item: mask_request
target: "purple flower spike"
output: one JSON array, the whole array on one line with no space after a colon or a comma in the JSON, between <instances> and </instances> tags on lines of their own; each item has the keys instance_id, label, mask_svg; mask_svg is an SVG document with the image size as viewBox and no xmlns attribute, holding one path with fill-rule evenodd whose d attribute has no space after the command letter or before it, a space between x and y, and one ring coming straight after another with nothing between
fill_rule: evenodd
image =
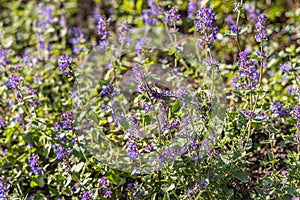
<instances>
[{"instance_id":1,"label":"purple flower spike","mask_svg":"<svg viewBox=\"0 0 300 200\"><path fill-rule=\"evenodd\" d=\"M203 46L211 44L216 40L216 35L218 31L218 27L213 25L213 24L215 20L215 15L212 8L203 7L197 14L197 21L195 21L195 25L197 29L197 33L198 32L203 36L198 40L198 44Z\"/></svg>"},{"instance_id":2,"label":"purple flower spike","mask_svg":"<svg viewBox=\"0 0 300 200\"><path fill-rule=\"evenodd\" d=\"M32 154L32 155L29 159L30 166L33 171L35 175L38 175L42 173L41 169L38 165L37 163L38 163L39 156L36 154Z\"/></svg>"},{"instance_id":3,"label":"purple flower spike","mask_svg":"<svg viewBox=\"0 0 300 200\"><path fill-rule=\"evenodd\" d=\"M171 7L172 8L168 11L165 11L164 14L164 19L167 25L173 25L177 22L175 21L179 21L181 19L180 14L176 14L178 13L178 11L175 7ZM168 7L170 8L170 6Z\"/></svg>"},{"instance_id":4,"label":"purple flower spike","mask_svg":"<svg viewBox=\"0 0 300 200\"><path fill-rule=\"evenodd\" d=\"M300 120L300 106L294 106L293 111L292 117L297 120Z\"/></svg>"}]
</instances>

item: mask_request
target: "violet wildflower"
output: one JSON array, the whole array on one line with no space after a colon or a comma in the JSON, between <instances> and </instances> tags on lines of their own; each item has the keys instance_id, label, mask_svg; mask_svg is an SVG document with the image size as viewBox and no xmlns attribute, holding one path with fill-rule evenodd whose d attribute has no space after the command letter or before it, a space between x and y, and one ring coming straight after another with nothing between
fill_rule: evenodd
<instances>
[{"instance_id":1,"label":"violet wildflower","mask_svg":"<svg viewBox=\"0 0 300 200\"><path fill-rule=\"evenodd\" d=\"M78 94L75 90L71 90L70 93L70 98L75 98L79 95Z\"/></svg>"},{"instance_id":2,"label":"violet wildflower","mask_svg":"<svg viewBox=\"0 0 300 200\"><path fill-rule=\"evenodd\" d=\"M73 121L73 114L71 110L69 111L68 111L62 115L62 118L66 120L62 120L61 122L63 129L70 130L74 129L73 128L72 121L73 123L72 119Z\"/></svg>"},{"instance_id":3,"label":"violet wildflower","mask_svg":"<svg viewBox=\"0 0 300 200\"><path fill-rule=\"evenodd\" d=\"M15 89L19 86L23 79L20 75L21 74L14 73L10 75L9 78L8 82L7 83L9 87Z\"/></svg>"},{"instance_id":4,"label":"violet wildflower","mask_svg":"<svg viewBox=\"0 0 300 200\"><path fill-rule=\"evenodd\" d=\"M101 18L101 14L100 11L101 11L99 6L97 5L94 10L94 19L97 20L100 18Z\"/></svg>"},{"instance_id":5,"label":"violet wildflower","mask_svg":"<svg viewBox=\"0 0 300 200\"><path fill-rule=\"evenodd\" d=\"M114 97L119 96L119 92L118 91L115 87L114 84L112 86L109 82L106 87L102 90L102 95L105 97L106 96L111 99Z\"/></svg>"},{"instance_id":6,"label":"violet wildflower","mask_svg":"<svg viewBox=\"0 0 300 200\"><path fill-rule=\"evenodd\" d=\"M141 55L147 44L149 44L150 41L144 38L140 39L139 41L137 41L136 45L135 49L136 47L136 55Z\"/></svg>"},{"instance_id":7,"label":"violet wildflower","mask_svg":"<svg viewBox=\"0 0 300 200\"><path fill-rule=\"evenodd\" d=\"M195 17L195 13L196 13L201 4L201 3L194 0L190 0L188 4L188 18L192 19L193 18Z\"/></svg>"},{"instance_id":8,"label":"violet wildflower","mask_svg":"<svg viewBox=\"0 0 300 200\"><path fill-rule=\"evenodd\" d=\"M148 112L152 110L152 108L151 104L147 103L145 105L145 111ZM1 123L0 126L1 128Z\"/></svg>"},{"instance_id":9,"label":"violet wildflower","mask_svg":"<svg viewBox=\"0 0 300 200\"><path fill-rule=\"evenodd\" d=\"M107 178L105 176L101 176L103 177L99 180L99 184L100 182L104 187L105 188L109 187L108 186L107 182Z\"/></svg>"},{"instance_id":10,"label":"violet wildflower","mask_svg":"<svg viewBox=\"0 0 300 200\"><path fill-rule=\"evenodd\" d=\"M140 83L144 79L146 75L145 72L143 72L139 65L140 64L135 64L133 68L132 67L132 71L135 77L136 82Z\"/></svg>"},{"instance_id":11,"label":"violet wildflower","mask_svg":"<svg viewBox=\"0 0 300 200\"><path fill-rule=\"evenodd\" d=\"M297 120L300 120L300 106L294 106L293 109L292 117Z\"/></svg>"},{"instance_id":12,"label":"violet wildflower","mask_svg":"<svg viewBox=\"0 0 300 200\"><path fill-rule=\"evenodd\" d=\"M256 21L255 28L256 32L257 30L257 35L256 33L255 38L257 42L261 42L263 40L267 39L266 30L266 24L267 16L264 14L260 14L257 19Z\"/></svg>"},{"instance_id":13,"label":"violet wildflower","mask_svg":"<svg viewBox=\"0 0 300 200\"><path fill-rule=\"evenodd\" d=\"M60 160L64 160L68 159L71 154L74 150L73 149L69 151L64 147L61 145L59 143L56 147L56 154L58 159Z\"/></svg>"},{"instance_id":14,"label":"violet wildflower","mask_svg":"<svg viewBox=\"0 0 300 200\"><path fill-rule=\"evenodd\" d=\"M14 122L17 123L19 123L20 127L23 128L24 128L25 125L24 116L22 115L19 116L14 118Z\"/></svg>"},{"instance_id":15,"label":"violet wildflower","mask_svg":"<svg viewBox=\"0 0 300 200\"><path fill-rule=\"evenodd\" d=\"M198 32L203 36L198 40L198 44L203 46L212 44L216 39L216 35L218 31L218 27L213 25L213 24L215 20L215 15L212 8L203 7L197 14L197 19L199 19L195 21L195 25L197 29L197 33Z\"/></svg>"},{"instance_id":16,"label":"violet wildflower","mask_svg":"<svg viewBox=\"0 0 300 200\"><path fill-rule=\"evenodd\" d=\"M149 25L156 24L158 22L157 18L162 12L162 8L159 7L155 1L156 0L148 0L148 7L149 5L150 9L144 9L142 15L141 14L141 19L143 19L146 25L151 26Z\"/></svg>"},{"instance_id":17,"label":"violet wildflower","mask_svg":"<svg viewBox=\"0 0 300 200\"><path fill-rule=\"evenodd\" d=\"M72 66L74 63L74 61L72 61L71 56L68 54L66 54L58 58L57 62L59 66L61 71L66 75L73 75Z\"/></svg>"},{"instance_id":18,"label":"violet wildflower","mask_svg":"<svg viewBox=\"0 0 300 200\"><path fill-rule=\"evenodd\" d=\"M127 45L131 44L132 41L131 38L125 36L129 33L128 21L124 21L121 25L118 26L119 32L119 36L118 38L119 42L124 43Z\"/></svg>"},{"instance_id":19,"label":"violet wildflower","mask_svg":"<svg viewBox=\"0 0 300 200\"><path fill-rule=\"evenodd\" d=\"M207 185L207 182L204 180L201 181L201 186L203 187Z\"/></svg>"},{"instance_id":20,"label":"violet wildflower","mask_svg":"<svg viewBox=\"0 0 300 200\"><path fill-rule=\"evenodd\" d=\"M160 8L157 4L155 0L148 0L148 5L150 8L152 13L150 13L154 16L157 16L161 14L162 12L162 8Z\"/></svg>"},{"instance_id":21,"label":"violet wildflower","mask_svg":"<svg viewBox=\"0 0 300 200\"><path fill-rule=\"evenodd\" d=\"M274 102L271 106L271 110L275 116L276 117L283 117L291 115L289 113L289 109L287 108L283 108L284 106L284 104L280 102Z\"/></svg>"},{"instance_id":22,"label":"violet wildflower","mask_svg":"<svg viewBox=\"0 0 300 200\"><path fill-rule=\"evenodd\" d=\"M93 193L92 190L88 190L90 191L87 191L80 195L80 199L83 200L91 200L95 199L92 197Z\"/></svg>"},{"instance_id":23,"label":"violet wildflower","mask_svg":"<svg viewBox=\"0 0 300 200\"><path fill-rule=\"evenodd\" d=\"M164 14L164 19L167 25L173 25L177 22L175 21L179 21L181 18L179 13L178 15L178 10L174 7L169 6L170 10L169 11L165 11Z\"/></svg>"},{"instance_id":24,"label":"violet wildflower","mask_svg":"<svg viewBox=\"0 0 300 200\"><path fill-rule=\"evenodd\" d=\"M249 14L249 18L253 20L256 20L259 14L260 14L260 10L255 8L255 6L253 5L249 5L247 9L246 9Z\"/></svg>"},{"instance_id":25,"label":"violet wildflower","mask_svg":"<svg viewBox=\"0 0 300 200\"><path fill-rule=\"evenodd\" d=\"M259 74L257 69L255 66L257 61L250 59L250 55L249 52L245 51L239 54L239 61L238 63L240 67L239 72L239 76L235 74L235 78L231 79L231 83L234 85L235 89L243 89L241 88L247 89L251 89L257 86L259 81Z\"/></svg>"},{"instance_id":26,"label":"violet wildflower","mask_svg":"<svg viewBox=\"0 0 300 200\"><path fill-rule=\"evenodd\" d=\"M292 69L292 65L289 61L288 63L280 64L280 69L284 72L288 74L289 74Z\"/></svg>"},{"instance_id":27,"label":"violet wildflower","mask_svg":"<svg viewBox=\"0 0 300 200\"><path fill-rule=\"evenodd\" d=\"M138 153L136 144L135 144L131 142L127 142L126 146L129 147L128 153L127 154L130 159L135 159L139 158L139 153Z\"/></svg>"},{"instance_id":28,"label":"violet wildflower","mask_svg":"<svg viewBox=\"0 0 300 200\"><path fill-rule=\"evenodd\" d=\"M72 45L73 46L72 51L74 53L79 53L84 49L81 46L81 44L83 44L87 41L84 39L84 35L80 28L76 27L75 26L72 30L73 36L74 37L70 38L70 42Z\"/></svg>"},{"instance_id":29,"label":"violet wildflower","mask_svg":"<svg viewBox=\"0 0 300 200\"><path fill-rule=\"evenodd\" d=\"M103 191L104 196L111 197L112 193L112 191L108 189Z\"/></svg>"},{"instance_id":30,"label":"violet wildflower","mask_svg":"<svg viewBox=\"0 0 300 200\"><path fill-rule=\"evenodd\" d=\"M29 159L30 166L33 171L35 175L38 175L42 173L41 169L42 168L38 166L38 162L39 156L36 154L32 154L32 155Z\"/></svg>"},{"instance_id":31,"label":"violet wildflower","mask_svg":"<svg viewBox=\"0 0 300 200\"><path fill-rule=\"evenodd\" d=\"M59 131L62 127L61 127L60 123L56 122L54 129L55 131Z\"/></svg>"},{"instance_id":32,"label":"violet wildflower","mask_svg":"<svg viewBox=\"0 0 300 200\"><path fill-rule=\"evenodd\" d=\"M0 48L0 62L1 66L3 64L7 64L11 62L8 58L8 55L12 53L12 50L6 50L1 48L1 45Z\"/></svg>"},{"instance_id":33,"label":"violet wildflower","mask_svg":"<svg viewBox=\"0 0 300 200\"><path fill-rule=\"evenodd\" d=\"M7 195L8 190L8 187L7 186L1 178L0 179L0 199L3 200L7 200L8 198L8 193Z\"/></svg>"},{"instance_id":34,"label":"violet wildflower","mask_svg":"<svg viewBox=\"0 0 300 200\"><path fill-rule=\"evenodd\" d=\"M108 26L111 19L109 18L107 19L100 17L99 16L97 28L98 34L100 38L100 46L101 48L105 48L107 44L107 40L110 35L110 32L108 30Z\"/></svg>"},{"instance_id":35,"label":"violet wildflower","mask_svg":"<svg viewBox=\"0 0 300 200\"><path fill-rule=\"evenodd\" d=\"M298 143L300 143L300 139L299 135L294 135L294 139L293 137L294 141L296 141Z\"/></svg>"}]
</instances>

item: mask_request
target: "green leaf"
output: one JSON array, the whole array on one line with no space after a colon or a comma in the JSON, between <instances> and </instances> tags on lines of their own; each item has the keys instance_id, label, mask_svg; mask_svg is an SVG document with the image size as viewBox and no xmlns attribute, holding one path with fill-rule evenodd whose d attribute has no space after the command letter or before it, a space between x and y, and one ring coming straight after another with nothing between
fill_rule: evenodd
<instances>
[{"instance_id":1,"label":"green leaf","mask_svg":"<svg viewBox=\"0 0 300 200\"><path fill-rule=\"evenodd\" d=\"M172 113L175 113L179 111L180 109L180 105L181 105L179 100L176 100L172 107Z\"/></svg>"},{"instance_id":2,"label":"green leaf","mask_svg":"<svg viewBox=\"0 0 300 200\"><path fill-rule=\"evenodd\" d=\"M294 144L297 144L297 142L295 141L293 136L283 136L283 139L290 142Z\"/></svg>"},{"instance_id":3,"label":"green leaf","mask_svg":"<svg viewBox=\"0 0 300 200\"><path fill-rule=\"evenodd\" d=\"M243 182L248 182L248 178L246 173L241 170L238 171L233 174L233 176Z\"/></svg>"},{"instance_id":4,"label":"green leaf","mask_svg":"<svg viewBox=\"0 0 300 200\"><path fill-rule=\"evenodd\" d=\"M269 140L263 140L259 143L262 144L271 144L273 142Z\"/></svg>"},{"instance_id":5,"label":"green leaf","mask_svg":"<svg viewBox=\"0 0 300 200\"><path fill-rule=\"evenodd\" d=\"M38 176L40 177L37 179L38 186L42 188L43 186L44 188L45 182L42 176Z\"/></svg>"},{"instance_id":6,"label":"green leaf","mask_svg":"<svg viewBox=\"0 0 300 200\"><path fill-rule=\"evenodd\" d=\"M33 187L37 187L39 185L36 181L32 180L30 183L30 187L35 188Z\"/></svg>"}]
</instances>

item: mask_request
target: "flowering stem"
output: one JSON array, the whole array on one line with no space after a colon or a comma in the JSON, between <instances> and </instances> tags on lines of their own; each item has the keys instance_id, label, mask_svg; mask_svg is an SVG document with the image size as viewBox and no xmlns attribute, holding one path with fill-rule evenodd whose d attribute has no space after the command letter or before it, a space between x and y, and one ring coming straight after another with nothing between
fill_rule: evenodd
<instances>
[{"instance_id":1,"label":"flowering stem","mask_svg":"<svg viewBox=\"0 0 300 200\"><path fill-rule=\"evenodd\" d=\"M259 67L259 85L260 87L262 83L262 79L263 67L263 58L261 58L261 63ZM261 41L260 45L261 53L263 53L263 42Z\"/></svg>"},{"instance_id":2,"label":"flowering stem","mask_svg":"<svg viewBox=\"0 0 300 200\"><path fill-rule=\"evenodd\" d=\"M155 110L155 116L158 123L158 130L159 128L158 135L158 144L162 143L161 142L161 126L158 116L157 112ZM145 84L147 88L146 92L150 100L152 107L154 107L154 103L149 93L149 89L151 92L151 89L147 82L145 82Z\"/></svg>"},{"instance_id":3,"label":"flowering stem","mask_svg":"<svg viewBox=\"0 0 300 200\"><path fill-rule=\"evenodd\" d=\"M237 45L240 53L241 51L241 50L239 38L239 28L238 24L239 26L240 11L239 9L237 10L238 14L236 22L237 35L236 33ZM240 3L241 7L243 3L243 0L241 0Z\"/></svg>"}]
</instances>

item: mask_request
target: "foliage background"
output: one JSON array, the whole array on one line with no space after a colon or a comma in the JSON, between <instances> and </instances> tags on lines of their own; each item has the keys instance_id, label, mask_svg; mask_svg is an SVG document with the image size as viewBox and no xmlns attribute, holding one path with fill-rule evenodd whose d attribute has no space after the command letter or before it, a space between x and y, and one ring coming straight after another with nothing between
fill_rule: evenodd
<instances>
[{"instance_id":1,"label":"foliage background","mask_svg":"<svg viewBox=\"0 0 300 200\"><path fill-rule=\"evenodd\" d=\"M245 131L247 121L240 110L245 106L245 93L233 90L230 82L238 68L236 64L239 53L234 36L226 35L229 27L225 22L226 17L233 12L233 1L212 1L208 4L215 9L216 23L219 27L219 33L213 49L215 56L220 64L220 73L224 79L228 107L225 126L221 138L212 151L214 156L205 158L200 162L187 161L185 165L175 165L171 168L145 176L133 175L110 169L97 163L81 144L70 142L76 135L73 131L61 133L61 137L65 136L67 140L64 147L76 149L69 158L70 163L58 160L54 145L62 142L54 129L55 123L62 120L61 115L72 108L72 98L70 97L73 81L60 71L57 62L58 58L68 52L77 64L81 63L90 50L97 45L97 22L94 18L95 8L99 7L103 16L111 18L110 29L113 33L122 21L127 20L132 27L142 27L144 23L140 16L143 9L147 8L147 2L142 0L78 1L74 0L62 1L57 0L41 1L30 0L26 1L10 1L0 0L0 28L1 50L10 50L6 58L1 60L1 82L5 83L13 72L7 69L12 66L19 65L18 71L24 78L21 93L27 97L23 102L13 103L16 98L12 90L3 83L0 87L0 118L4 123L0 127L0 177L7 189L1 192L10 199L84 199L82 195L91 189L95 199L210 199L289 199L300 196L300 178L299 143L293 138L297 131L295 126L296 120L291 117L279 118L272 117L270 106L275 101L283 102L285 107L299 105L299 98L288 91L294 88L299 77L283 73L280 69L279 65L290 60L299 70L300 60L300 4L298 0L258 1L245 1L244 6L254 5L268 16L268 39L265 43L266 51L270 52L273 59L267 62L264 69L263 84L264 96L259 103L259 107L270 114L270 119L254 122L250 143L244 152L243 147L247 135ZM183 21L178 24L179 32L193 35L189 30L193 25L193 21L187 18L188 1L158 1L160 6L166 9L169 4L177 7ZM240 37L241 49L247 48L252 52L260 48L255 40L252 27L255 22L250 20L246 17L240 19L240 23L249 27ZM42 168L43 173L37 176L33 173L28 160L34 153L39 155L38 165ZM25 89L27 85L39 91L32 98ZM188 191L197 186L197 181L202 184L195 195L189 196ZM23 103L41 101L37 106L27 108ZM50 22L44 8L50 8L53 18ZM79 27L83 34L76 35L71 27ZM112 192L111 198L102 194L108 187ZM193 77L194 69L186 69L185 73ZM107 179L107 185L99 182L104 175ZM70 38L80 38L76 44L72 44ZM82 48L81 52L71 52L74 47ZM133 184L132 189L127 185Z\"/></svg>"}]
</instances>

